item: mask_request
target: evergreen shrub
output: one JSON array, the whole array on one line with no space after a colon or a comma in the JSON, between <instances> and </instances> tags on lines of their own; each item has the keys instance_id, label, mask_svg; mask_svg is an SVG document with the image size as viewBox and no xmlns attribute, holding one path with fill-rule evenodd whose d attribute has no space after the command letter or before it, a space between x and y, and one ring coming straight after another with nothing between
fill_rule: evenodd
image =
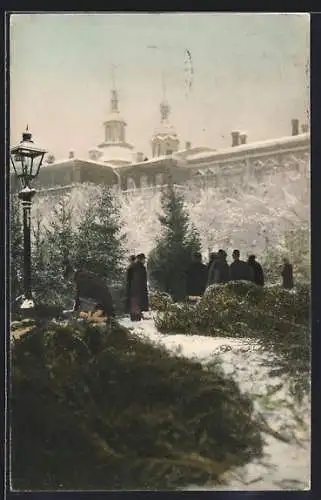
<instances>
[{"instance_id":1,"label":"evergreen shrub","mask_svg":"<svg viewBox=\"0 0 321 500\"><path fill-rule=\"evenodd\" d=\"M307 389L309 386L306 382L310 374L310 360L311 336L309 320L310 316L310 287L306 284L301 284L293 290L286 290L279 286L259 287L249 282L230 282L225 285L214 285L209 287L199 303L193 305L188 303L176 304L168 304L155 315L155 322L158 330L167 334L179 334L202 335L228 337L250 337L259 341L261 345L275 355L282 371L293 376L294 386L298 387L302 381Z\"/></svg>"},{"instance_id":2,"label":"evergreen shrub","mask_svg":"<svg viewBox=\"0 0 321 500\"><path fill-rule=\"evenodd\" d=\"M104 324L93 326L88 323L72 322L64 326L53 323L39 325L13 342L11 368L12 483L14 489L73 489L77 490L102 489L173 489L190 484L205 484L207 480L222 482L224 473L232 467L243 464L262 454L261 425L248 396L241 393L236 382L224 375L218 363L206 368L198 362L167 353L166 349L138 339L113 320Z\"/></svg>"}]
</instances>

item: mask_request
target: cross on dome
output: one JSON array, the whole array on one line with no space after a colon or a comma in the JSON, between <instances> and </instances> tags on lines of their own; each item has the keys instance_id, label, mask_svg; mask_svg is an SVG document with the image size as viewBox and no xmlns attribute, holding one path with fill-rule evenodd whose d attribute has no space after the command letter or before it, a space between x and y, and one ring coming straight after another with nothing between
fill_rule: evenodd
<instances>
[{"instance_id":1,"label":"cross on dome","mask_svg":"<svg viewBox=\"0 0 321 500\"><path fill-rule=\"evenodd\" d=\"M162 101L164 102L161 102L160 106L161 120L162 122L167 121L170 113L170 109L171 109L167 101Z\"/></svg>"},{"instance_id":2,"label":"cross on dome","mask_svg":"<svg viewBox=\"0 0 321 500\"><path fill-rule=\"evenodd\" d=\"M163 99L160 105L161 120L162 122L167 121L170 113L171 108L170 107L166 98L166 86L165 75L163 71L162 73L162 87Z\"/></svg>"}]
</instances>

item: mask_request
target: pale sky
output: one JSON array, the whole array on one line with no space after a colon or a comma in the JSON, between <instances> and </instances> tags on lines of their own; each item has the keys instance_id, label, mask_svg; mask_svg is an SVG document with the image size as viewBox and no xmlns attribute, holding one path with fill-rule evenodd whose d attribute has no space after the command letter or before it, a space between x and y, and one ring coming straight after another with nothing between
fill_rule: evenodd
<instances>
[{"instance_id":1,"label":"pale sky","mask_svg":"<svg viewBox=\"0 0 321 500\"><path fill-rule=\"evenodd\" d=\"M166 76L167 97L172 109L171 122L176 128L183 148L189 139L193 146L225 147L231 145L230 132L237 129L248 132L248 141L262 140L291 134L291 118L299 118L301 123L307 122L307 114L309 107L309 33L310 19L308 14L147 13L17 14L11 17L10 48L11 92L11 144L19 141L27 123L36 141L55 155L57 159L67 157L69 150L74 149L77 156L87 157L87 151L104 140L103 122L109 110L110 92L112 84L111 65L116 64L116 85L119 92L120 110L127 122L126 139L147 156L151 156L150 138L160 119L159 106L162 96L162 71ZM190 94L186 94L185 73L186 48L190 51L194 75Z\"/></svg>"}]
</instances>

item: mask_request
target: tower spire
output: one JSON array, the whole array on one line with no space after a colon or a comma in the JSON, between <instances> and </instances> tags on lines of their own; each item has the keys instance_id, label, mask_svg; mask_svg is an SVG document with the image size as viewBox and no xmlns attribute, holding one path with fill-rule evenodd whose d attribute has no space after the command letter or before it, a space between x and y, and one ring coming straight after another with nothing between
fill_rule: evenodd
<instances>
[{"instance_id":1,"label":"tower spire","mask_svg":"<svg viewBox=\"0 0 321 500\"><path fill-rule=\"evenodd\" d=\"M111 70L112 81L111 100L111 112L119 112L118 107L118 93L116 89L115 78L115 72L116 66L113 64L112 63Z\"/></svg>"},{"instance_id":2,"label":"tower spire","mask_svg":"<svg viewBox=\"0 0 321 500\"><path fill-rule=\"evenodd\" d=\"M111 66L112 83L112 89L114 90L116 89L115 80L115 71L116 67L113 63Z\"/></svg>"},{"instance_id":3,"label":"tower spire","mask_svg":"<svg viewBox=\"0 0 321 500\"><path fill-rule=\"evenodd\" d=\"M164 71L162 73L162 88L163 98L163 102L167 101L166 100L166 83Z\"/></svg>"},{"instance_id":4,"label":"tower spire","mask_svg":"<svg viewBox=\"0 0 321 500\"><path fill-rule=\"evenodd\" d=\"M166 85L165 74L163 70L162 75L162 89L163 97L162 101L160 105L161 121L162 122L163 122L167 121L170 113L170 107L167 101L166 96Z\"/></svg>"}]
</instances>

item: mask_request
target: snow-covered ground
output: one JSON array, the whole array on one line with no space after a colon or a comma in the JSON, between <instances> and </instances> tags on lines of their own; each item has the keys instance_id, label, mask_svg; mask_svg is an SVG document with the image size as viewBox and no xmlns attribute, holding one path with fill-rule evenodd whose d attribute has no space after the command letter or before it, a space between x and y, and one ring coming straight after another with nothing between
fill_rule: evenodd
<instances>
[{"instance_id":1,"label":"snow-covered ground","mask_svg":"<svg viewBox=\"0 0 321 500\"><path fill-rule=\"evenodd\" d=\"M152 318L145 319L139 323L132 323L128 318L123 318L120 322L125 326L132 329L137 336L148 338L154 342L163 344L170 350L190 358L195 358L204 363L220 359L225 373L232 375L239 385L242 391L250 393L255 402L255 407L265 418L271 428L289 439L290 443L285 443L269 435L265 435L264 457L234 471L226 476L227 483L225 487L208 484L201 487L190 485L184 489L193 490L305 490L310 489L310 398L307 398L299 404L295 403L286 388L286 383L278 377L270 375L271 365L273 355L262 351L257 343L252 339L215 338L199 336L179 335L162 335L157 331Z\"/></svg>"}]
</instances>

